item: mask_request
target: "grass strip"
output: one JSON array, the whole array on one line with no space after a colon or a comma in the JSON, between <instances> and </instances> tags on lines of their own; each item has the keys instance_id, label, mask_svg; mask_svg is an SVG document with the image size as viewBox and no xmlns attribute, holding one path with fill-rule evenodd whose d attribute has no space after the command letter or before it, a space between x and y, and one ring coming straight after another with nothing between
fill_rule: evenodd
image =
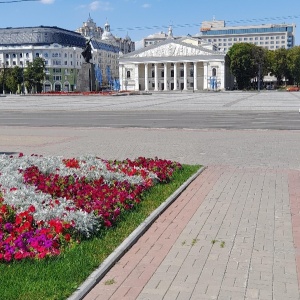
<instances>
[{"instance_id":1,"label":"grass strip","mask_svg":"<svg viewBox=\"0 0 300 300\"><path fill-rule=\"evenodd\" d=\"M183 165L181 170L176 171L170 183L166 184L158 184L143 194L141 203L134 209L123 214L120 219L114 227L100 231L97 235L91 239L82 241L80 244L73 248L68 250L58 257L39 261L25 261L15 262L8 264L0 264L0 298L3 300L30 300L34 299L47 300L63 300L69 297L82 283L122 242L134 230L162 203L190 177L199 170L200 166Z\"/></svg>"}]
</instances>

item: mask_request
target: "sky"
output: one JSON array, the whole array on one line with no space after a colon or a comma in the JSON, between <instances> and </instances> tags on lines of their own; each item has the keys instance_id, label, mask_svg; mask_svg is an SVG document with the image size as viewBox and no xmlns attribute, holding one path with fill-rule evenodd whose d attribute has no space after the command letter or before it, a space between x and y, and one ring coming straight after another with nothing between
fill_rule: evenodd
<instances>
[{"instance_id":1,"label":"sky","mask_svg":"<svg viewBox=\"0 0 300 300\"><path fill-rule=\"evenodd\" d=\"M132 40L138 42L147 36L161 31L166 32L171 24L174 36L193 35L198 34L202 21L219 20L225 20L227 26L235 26L269 24L296 24L295 33L296 45L300 45L300 19L299 0L253 0L249 1L241 0L215 0L211 1L197 0L118 0L104 1L82 0L0 0L0 28L11 27L55 26L70 30L77 30L90 16L97 25L103 28L106 22L110 23L111 31L115 36L124 37L128 34Z\"/></svg>"}]
</instances>

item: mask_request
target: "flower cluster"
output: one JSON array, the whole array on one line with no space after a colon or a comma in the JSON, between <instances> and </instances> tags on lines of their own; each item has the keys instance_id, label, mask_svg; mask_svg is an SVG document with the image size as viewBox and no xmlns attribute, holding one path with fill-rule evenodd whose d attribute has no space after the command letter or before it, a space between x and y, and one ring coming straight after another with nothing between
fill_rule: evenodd
<instances>
[{"instance_id":1,"label":"flower cluster","mask_svg":"<svg viewBox=\"0 0 300 300\"><path fill-rule=\"evenodd\" d=\"M46 257L59 255L65 248L79 242L82 237L90 237L102 227L110 227L117 221L119 216L123 211L131 209L140 202L142 192L159 182L165 182L169 181L174 171L181 168L180 164L171 161L158 159L149 159L140 157L135 160L113 161L108 161L93 156L65 159L61 157L45 157L36 155L26 156L21 154L17 156L0 155L0 261L8 262L27 258L42 259Z\"/></svg>"}]
</instances>

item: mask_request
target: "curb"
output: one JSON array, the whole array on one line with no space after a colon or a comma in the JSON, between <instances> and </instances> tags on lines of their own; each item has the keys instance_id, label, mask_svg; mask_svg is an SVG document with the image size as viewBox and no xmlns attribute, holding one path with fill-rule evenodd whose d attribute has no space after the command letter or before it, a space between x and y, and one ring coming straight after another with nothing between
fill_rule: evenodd
<instances>
[{"instance_id":1,"label":"curb","mask_svg":"<svg viewBox=\"0 0 300 300\"><path fill-rule=\"evenodd\" d=\"M185 182L169 197L140 224L114 251L110 254L96 270L91 273L91 274L83 283L67 300L80 300L90 292L93 288L108 272L119 259L125 254L128 249L132 247L137 241L148 229L163 212L171 205L188 186L191 182L195 180L205 169L205 167L201 167L198 171Z\"/></svg>"}]
</instances>

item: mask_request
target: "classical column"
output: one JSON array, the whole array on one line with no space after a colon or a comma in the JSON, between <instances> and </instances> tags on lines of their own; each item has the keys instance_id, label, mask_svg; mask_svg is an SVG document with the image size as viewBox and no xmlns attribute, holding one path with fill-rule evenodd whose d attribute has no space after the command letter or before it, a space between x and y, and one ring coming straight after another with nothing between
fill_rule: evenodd
<instances>
[{"instance_id":1,"label":"classical column","mask_svg":"<svg viewBox=\"0 0 300 300\"><path fill-rule=\"evenodd\" d=\"M208 74L208 63L206 62L203 63L204 69L204 74L203 81L204 79L203 85L203 89L206 90L208 89L208 79L209 81Z\"/></svg>"},{"instance_id":2,"label":"classical column","mask_svg":"<svg viewBox=\"0 0 300 300\"><path fill-rule=\"evenodd\" d=\"M155 84L154 91L158 91L158 65L159 64L155 63L155 77L154 81L155 79Z\"/></svg>"},{"instance_id":3,"label":"classical column","mask_svg":"<svg viewBox=\"0 0 300 300\"><path fill-rule=\"evenodd\" d=\"M221 62L220 72L219 73L217 78L220 80L220 86L218 86L218 89L222 89L221 90L225 89L225 66L224 62Z\"/></svg>"},{"instance_id":4,"label":"classical column","mask_svg":"<svg viewBox=\"0 0 300 300\"><path fill-rule=\"evenodd\" d=\"M177 67L177 63L174 63L174 90L178 90L177 79L178 81Z\"/></svg>"},{"instance_id":5,"label":"classical column","mask_svg":"<svg viewBox=\"0 0 300 300\"><path fill-rule=\"evenodd\" d=\"M125 89L124 86L124 82L125 78L123 77L124 75L124 67L123 65L119 65L119 74L120 86L120 90L124 90ZM100 71L101 73L101 70Z\"/></svg>"},{"instance_id":6,"label":"classical column","mask_svg":"<svg viewBox=\"0 0 300 300\"><path fill-rule=\"evenodd\" d=\"M167 91L168 89L168 78L167 67L167 63L164 63L164 91Z\"/></svg>"},{"instance_id":7,"label":"classical column","mask_svg":"<svg viewBox=\"0 0 300 300\"><path fill-rule=\"evenodd\" d=\"M135 67L135 72L134 76L135 75L134 79L135 83L135 89L133 90L138 91L139 91L139 64L136 64Z\"/></svg>"},{"instance_id":8,"label":"classical column","mask_svg":"<svg viewBox=\"0 0 300 300\"><path fill-rule=\"evenodd\" d=\"M149 84L148 86L149 81L148 74L148 63L145 63L145 91L148 91L149 89Z\"/></svg>"},{"instance_id":9,"label":"classical column","mask_svg":"<svg viewBox=\"0 0 300 300\"><path fill-rule=\"evenodd\" d=\"M184 90L187 90L187 62L184 62Z\"/></svg>"},{"instance_id":10,"label":"classical column","mask_svg":"<svg viewBox=\"0 0 300 300\"><path fill-rule=\"evenodd\" d=\"M193 90L198 90L197 77L198 79L197 70L197 62L194 62L194 71L193 73L194 77L193 79L194 83Z\"/></svg>"}]
</instances>

